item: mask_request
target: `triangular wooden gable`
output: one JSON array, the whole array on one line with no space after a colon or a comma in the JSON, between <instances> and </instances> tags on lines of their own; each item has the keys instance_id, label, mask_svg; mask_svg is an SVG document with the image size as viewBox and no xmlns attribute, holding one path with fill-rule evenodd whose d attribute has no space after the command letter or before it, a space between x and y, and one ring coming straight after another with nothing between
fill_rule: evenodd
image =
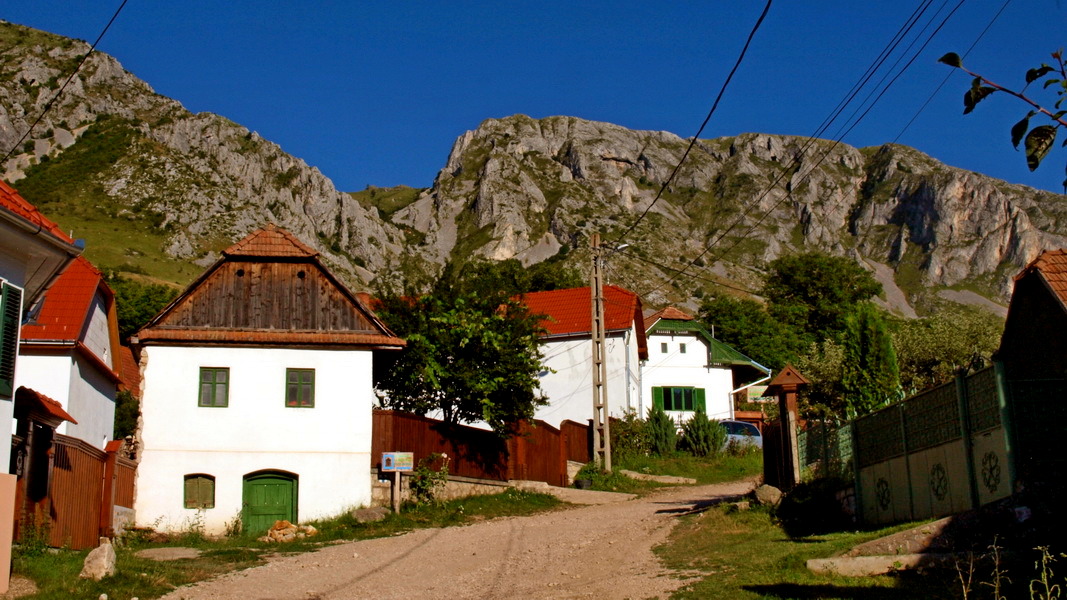
<instances>
[{"instance_id":1,"label":"triangular wooden gable","mask_svg":"<svg viewBox=\"0 0 1067 600\"><path fill-rule=\"evenodd\" d=\"M284 230L270 226L252 234L223 252L223 257L138 333L139 342L154 341L256 344L346 345L398 347L405 345L369 309L322 265L315 252Z\"/></svg>"}]
</instances>

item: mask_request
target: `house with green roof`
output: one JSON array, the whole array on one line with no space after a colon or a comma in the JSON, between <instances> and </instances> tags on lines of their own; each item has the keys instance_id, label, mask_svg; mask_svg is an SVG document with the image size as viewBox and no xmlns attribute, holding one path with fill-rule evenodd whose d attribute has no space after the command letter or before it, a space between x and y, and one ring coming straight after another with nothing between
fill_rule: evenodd
<instances>
[{"instance_id":1,"label":"house with green roof","mask_svg":"<svg viewBox=\"0 0 1067 600\"><path fill-rule=\"evenodd\" d=\"M734 395L769 379L771 371L728 345L718 340L692 316L673 307L669 307L645 318L648 359L641 364L642 397L650 401L649 406L660 406L679 423L686 421L700 408L712 419L732 419L734 415Z\"/></svg>"}]
</instances>

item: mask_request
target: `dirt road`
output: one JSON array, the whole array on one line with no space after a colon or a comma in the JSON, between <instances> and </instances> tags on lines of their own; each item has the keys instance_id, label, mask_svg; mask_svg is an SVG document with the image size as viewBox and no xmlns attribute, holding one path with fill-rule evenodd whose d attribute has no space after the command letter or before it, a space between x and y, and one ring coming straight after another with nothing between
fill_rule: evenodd
<instances>
[{"instance_id":1,"label":"dirt road","mask_svg":"<svg viewBox=\"0 0 1067 600\"><path fill-rule=\"evenodd\" d=\"M683 583L661 568L651 549L666 539L677 516L722 498L745 493L753 487L751 480L724 484L667 489L645 498L577 508L528 517L502 518L462 527L422 530L395 537L340 544L312 553L273 559L268 564L181 589L164 597L168 600L241 599L256 600L424 599L555 598L638 599L667 596Z\"/></svg>"}]
</instances>

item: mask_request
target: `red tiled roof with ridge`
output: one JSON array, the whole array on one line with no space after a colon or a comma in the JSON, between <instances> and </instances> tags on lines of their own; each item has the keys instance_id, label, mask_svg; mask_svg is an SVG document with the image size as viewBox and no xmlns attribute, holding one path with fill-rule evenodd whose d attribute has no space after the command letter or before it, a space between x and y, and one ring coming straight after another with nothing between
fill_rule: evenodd
<instances>
[{"instance_id":1,"label":"red tiled roof with ridge","mask_svg":"<svg viewBox=\"0 0 1067 600\"><path fill-rule=\"evenodd\" d=\"M1036 270L1063 305L1067 309L1067 249L1045 250L1015 277L1015 281Z\"/></svg>"},{"instance_id":2,"label":"red tiled roof with ridge","mask_svg":"<svg viewBox=\"0 0 1067 600\"><path fill-rule=\"evenodd\" d=\"M269 224L265 227L255 231L222 252L224 256L234 257L238 256L247 257L268 257L272 258L285 257L308 258L319 256L318 252L306 245L291 233L273 224Z\"/></svg>"},{"instance_id":3,"label":"red tiled roof with ridge","mask_svg":"<svg viewBox=\"0 0 1067 600\"><path fill-rule=\"evenodd\" d=\"M32 224L50 233L64 242L72 244L73 240L61 230L57 224L47 218L35 207L27 201L13 188L4 182L0 180L0 207L21 217Z\"/></svg>"},{"instance_id":4,"label":"red tiled roof with ridge","mask_svg":"<svg viewBox=\"0 0 1067 600\"><path fill-rule=\"evenodd\" d=\"M592 311L590 287L577 288L527 293L521 299L532 314L539 314L548 316L542 322L549 335L588 334L591 330ZM640 330L644 331L639 299L636 294L618 286L608 285L604 287L605 326L607 331L625 330L631 327L636 319L641 319L642 323L637 324Z\"/></svg>"},{"instance_id":5,"label":"red tiled roof with ridge","mask_svg":"<svg viewBox=\"0 0 1067 600\"><path fill-rule=\"evenodd\" d=\"M669 306L661 310L645 317L646 328L650 329L657 321L661 319L676 320L691 321L696 318L672 306Z\"/></svg>"},{"instance_id":6,"label":"red tiled roof with ridge","mask_svg":"<svg viewBox=\"0 0 1067 600\"><path fill-rule=\"evenodd\" d=\"M56 280L46 293L38 315L33 323L28 323L22 326L22 339L27 340L51 340L76 341L80 338L93 299L102 280L102 274L85 259L79 255Z\"/></svg>"},{"instance_id":7,"label":"red tiled roof with ridge","mask_svg":"<svg viewBox=\"0 0 1067 600\"><path fill-rule=\"evenodd\" d=\"M16 391L15 402L20 405L28 404L41 409L47 414L60 420L65 420L77 425L78 423L70 414L65 411L61 403L45 395L24 386L20 386Z\"/></svg>"}]
</instances>

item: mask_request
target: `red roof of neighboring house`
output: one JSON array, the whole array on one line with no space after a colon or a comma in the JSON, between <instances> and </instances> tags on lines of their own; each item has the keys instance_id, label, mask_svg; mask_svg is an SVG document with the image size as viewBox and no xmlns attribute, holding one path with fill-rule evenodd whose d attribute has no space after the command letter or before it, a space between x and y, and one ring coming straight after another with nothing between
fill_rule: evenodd
<instances>
[{"instance_id":1,"label":"red roof of neighboring house","mask_svg":"<svg viewBox=\"0 0 1067 600\"><path fill-rule=\"evenodd\" d=\"M47 231L64 242L73 245L73 240L60 229L58 225L44 216L38 209L28 202L13 188L4 182L0 180L0 208L6 209L28 221L33 225Z\"/></svg>"},{"instance_id":2,"label":"red roof of neighboring house","mask_svg":"<svg viewBox=\"0 0 1067 600\"><path fill-rule=\"evenodd\" d=\"M303 243L291 233L272 224L268 224L267 226L249 235L228 248L222 251L223 255L233 257L237 256L246 257L289 257L308 258L318 256L318 252Z\"/></svg>"},{"instance_id":3,"label":"red roof of neighboring house","mask_svg":"<svg viewBox=\"0 0 1067 600\"><path fill-rule=\"evenodd\" d=\"M527 293L521 297L530 313L544 315L548 317L541 322L549 336L577 335L587 335L591 332L592 311L590 287ZM606 285L604 289L605 331L620 331L635 326L640 335L639 347L644 349L644 323L640 299L636 294L618 286Z\"/></svg>"},{"instance_id":4,"label":"red roof of neighboring house","mask_svg":"<svg viewBox=\"0 0 1067 600\"><path fill-rule=\"evenodd\" d=\"M120 345L118 350L117 357L118 373L121 380L121 388L128 390L134 397L140 398L141 375L139 365L136 360L130 347Z\"/></svg>"},{"instance_id":5,"label":"red roof of neighboring house","mask_svg":"<svg viewBox=\"0 0 1067 600\"><path fill-rule=\"evenodd\" d=\"M47 291L36 319L22 326L22 339L37 341L76 341L80 339L94 297L103 279L101 273L84 258L79 256L68 266Z\"/></svg>"},{"instance_id":6,"label":"red roof of neighboring house","mask_svg":"<svg viewBox=\"0 0 1067 600\"><path fill-rule=\"evenodd\" d=\"M1056 295L1062 304L1067 308L1067 249L1045 250L1013 279L1017 281L1031 272L1039 273L1052 292Z\"/></svg>"},{"instance_id":7,"label":"red roof of neighboring house","mask_svg":"<svg viewBox=\"0 0 1067 600\"><path fill-rule=\"evenodd\" d=\"M694 321L694 317L672 306L670 306L645 318L646 324L646 330L651 328L659 319Z\"/></svg>"},{"instance_id":8,"label":"red roof of neighboring house","mask_svg":"<svg viewBox=\"0 0 1067 600\"><path fill-rule=\"evenodd\" d=\"M78 423L71 415L64 410L61 403L45 395L20 385L16 392L15 402L20 405L38 408L50 416L76 424Z\"/></svg>"}]
</instances>

